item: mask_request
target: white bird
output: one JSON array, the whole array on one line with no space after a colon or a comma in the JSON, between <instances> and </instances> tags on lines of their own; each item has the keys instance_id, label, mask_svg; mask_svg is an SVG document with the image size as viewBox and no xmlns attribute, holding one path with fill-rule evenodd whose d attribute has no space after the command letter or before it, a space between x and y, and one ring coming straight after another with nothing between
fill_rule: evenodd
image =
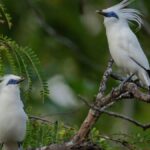
<instances>
[{"instance_id":1,"label":"white bird","mask_svg":"<svg viewBox=\"0 0 150 150\"><path fill-rule=\"evenodd\" d=\"M23 108L23 104L21 100L20 95L19 83L23 81L24 79L18 76L14 75L7 75L2 78L1 77L0 90L0 142L2 145L2 149L5 150L21 150L22 148L21 144L25 136L26 130L26 126L27 116Z\"/></svg>"},{"instance_id":2,"label":"white bird","mask_svg":"<svg viewBox=\"0 0 150 150\"><path fill-rule=\"evenodd\" d=\"M150 89L150 70L149 63L136 36L131 29L129 25L129 22L136 22L139 26L140 29L143 22L141 18L141 14L138 10L130 8L125 8L132 2L129 0L123 0L123 1L116 5L106 9L101 10L97 10L97 14L98 13L104 16L104 23L106 30L107 39L108 39L109 48L111 55L115 62L117 66L123 69L128 75L135 74L144 86Z\"/></svg>"}]
</instances>

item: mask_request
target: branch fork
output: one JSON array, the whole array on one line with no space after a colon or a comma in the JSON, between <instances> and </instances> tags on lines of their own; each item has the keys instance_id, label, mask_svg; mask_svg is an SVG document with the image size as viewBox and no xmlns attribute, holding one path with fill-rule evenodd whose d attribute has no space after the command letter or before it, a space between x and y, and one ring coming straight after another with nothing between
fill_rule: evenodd
<instances>
[{"instance_id":1,"label":"branch fork","mask_svg":"<svg viewBox=\"0 0 150 150\"><path fill-rule=\"evenodd\" d=\"M114 78L115 80L124 81L125 78L120 76L113 73L112 72L112 66L114 62L112 59L110 59L107 66L106 70L103 75L102 79L100 83L99 90L97 96L96 96L94 104L89 104L84 98L80 96L80 99L89 107L89 111L79 130L75 136L68 142L64 144L60 145L56 145L56 149L59 150L65 149L66 150L70 150L74 148L78 145L78 146L81 145L87 141L89 133L95 124L102 114L105 114L114 117L120 118L130 122L137 126L143 128L141 129L146 130L150 128L150 124L143 124L127 116L108 111L106 109L110 107L116 103L117 101L125 99L129 99L133 98L139 101L150 103L150 95L148 94L143 93L138 87L142 87L140 83L136 81L135 82L131 80L123 84L123 86L119 86L115 88L113 88L106 96L105 93L106 89L106 85L110 77ZM51 149L51 146L47 146L39 149L33 149L36 150L53 150L55 149Z\"/></svg>"},{"instance_id":2,"label":"branch fork","mask_svg":"<svg viewBox=\"0 0 150 150\"><path fill-rule=\"evenodd\" d=\"M100 117L102 113L112 116L127 120L127 121L131 122L140 127L144 129L146 129L150 128L150 125L143 125L140 123L136 121L135 121L131 118L112 112L105 111L105 110L114 104L119 100L125 99L129 99L134 98L134 99L148 103L150 103L150 95L148 94L146 94L139 90L139 86L140 87L142 86L138 83L137 85L137 80L134 84L134 81L129 82L129 81L125 83L120 87L120 85L117 87L112 89L110 93L106 95L105 94L106 89L106 85L110 76L118 80L124 81L125 78L119 76L112 73L112 66L114 62L112 59L110 59L107 66L106 70L103 75L102 80L100 83L99 91L95 99L95 101L94 105L91 105L86 102L86 103L90 109L87 116L85 120L81 126L77 134L71 139L72 144L78 144L84 142L88 136L92 128ZM84 102L86 101L84 98Z\"/></svg>"}]
</instances>

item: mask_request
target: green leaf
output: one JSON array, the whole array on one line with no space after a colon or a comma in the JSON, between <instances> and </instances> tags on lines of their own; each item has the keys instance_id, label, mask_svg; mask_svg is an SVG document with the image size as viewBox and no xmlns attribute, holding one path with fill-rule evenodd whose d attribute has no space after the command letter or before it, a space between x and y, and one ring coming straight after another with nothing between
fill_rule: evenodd
<instances>
[{"instance_id":1,"label":"green leaf","mask_svg":"<svg viewBox=\"0 0 150 150\"><path fill-rule=\"evenodd\" d=\"M7 66L11 71L11 73L18 74L25 74L27 78L28 82L28 94L30 94L32 90L33 82L36 76L40 84L42 100L43 100L46 98L44 97L48 95L48 87L46 82L43 76L42 70L40 66L40 62L38 57L35 53L31 48L25 47L25 48L18 45L17 43L10 39L6 37L0 36L0 74L5 74L7 73L3 66ZM8 61L3 61L3 60L7 60ZM9 73L10 75L10 72Z\"/></svg>"},{"instance_id":2,"label":"green leaf","mask_svg":"<svg viewBox=\"0 0 150 150\"><path fill-rule=\"evenodd\" d=\"M2 24L6 23L7 24L9 29L12 27L11 17L10 16L6 11L5 7L1 4L0 5L0 23Z\"/></svg>"}]
</instances>

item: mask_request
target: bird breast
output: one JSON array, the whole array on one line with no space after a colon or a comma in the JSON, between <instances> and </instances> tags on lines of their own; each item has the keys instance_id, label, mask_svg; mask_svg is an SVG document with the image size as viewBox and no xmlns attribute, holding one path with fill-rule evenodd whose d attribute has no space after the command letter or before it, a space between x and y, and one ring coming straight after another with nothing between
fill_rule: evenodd
<instances>
[{"instance_id":1,"label":"bird breast","mask_svg":"<svg viewBox=\"0 0 150 150\"><path fill-rule=\"evenodd\" d=\"M128 73L137 73L141 67L135 62L131 59L131 57L135 59L138 63L142 65L144 68L149 69L149 64L147 59L135 35L128 26L124 25L117 24L110 27L107 26L106 28L106 32L108 40L109 48L111 55L115 62L117 66L118 66Z\"/></svg>"},{"instance_id":2,"label":"bird breast","mask_svg":"<svg viewBox=\"0 0 150 150\"><path fill-rule=\"evenodd\" d=\"M15 95L11 96L9 94L1 93L0 106L0 141L9 141L7 140L13 141L11 140L18 141L22 141L24 138L26 130L26 126L27 116L23 109L23 105L19 95L13 96Z\"/></svg>"},{"instance_id":3,"label":"bird breast","mask_svg":"<svg viewBox=\"0 0 150 150\"><path fill-rule=\"evenodd\" d=\"M111 28L113 29L109 30L107 29L106 31L108 42L110 53L115 62L118 66L122 66L126 55L128 54L120 48L120 44L121 46L120 42L122 42L121 39L122 38L121 35L119 28L118 30Z\"/></svg>"}]
</instances>

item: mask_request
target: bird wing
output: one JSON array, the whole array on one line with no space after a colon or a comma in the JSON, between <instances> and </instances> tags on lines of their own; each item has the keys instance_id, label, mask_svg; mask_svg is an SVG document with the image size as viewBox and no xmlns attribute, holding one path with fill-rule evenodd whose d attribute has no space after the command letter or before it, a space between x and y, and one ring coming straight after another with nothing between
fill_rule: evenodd
<instances>
[{"instance_id":1,"label":"bird wing","mask_svg":"<svg viewBox=\"0 0 150 150\"><path fill-rule=\"evenodd\" d=\"M121 40L120 45L121 49L126 51L128 55L134 62L145 70L148 71L146 70L150 70L149 65L149 63L146 56L145 55L142 49L136 36L131 30L125 29L120 35L120 39L118 40Z\"/></svg>"}]
</instances>

